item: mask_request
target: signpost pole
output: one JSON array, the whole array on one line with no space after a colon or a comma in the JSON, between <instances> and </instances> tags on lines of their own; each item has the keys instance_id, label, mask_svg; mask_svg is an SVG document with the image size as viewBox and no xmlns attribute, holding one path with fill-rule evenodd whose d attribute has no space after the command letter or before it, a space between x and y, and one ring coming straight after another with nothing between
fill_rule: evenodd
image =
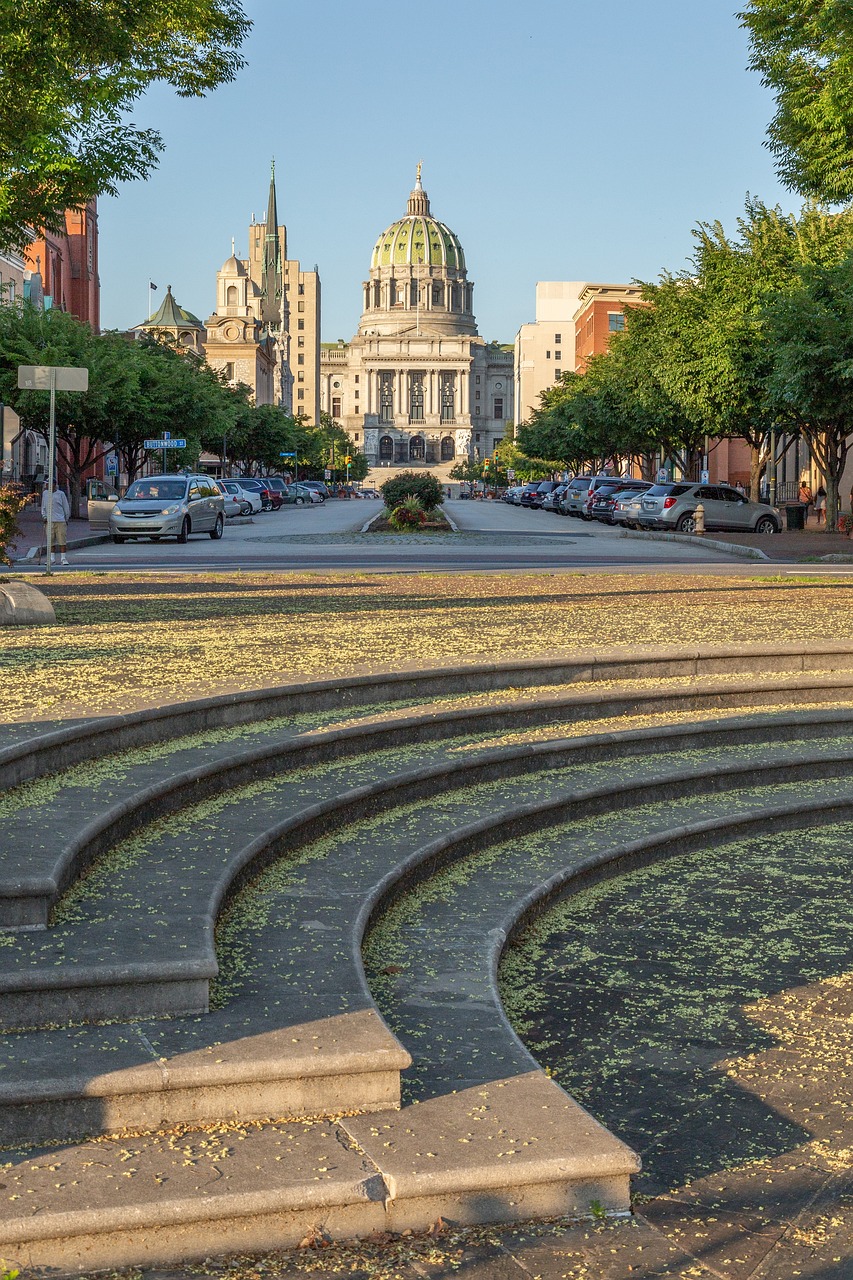
<instances>
[{"instance_id":1,"label":"signpost pole","mask_svg":"<svg viewBox=\"0 0 853 1280\"><path fill-rule=\"evenodd\" d=\"M48 463L48 492L46 538L46 574L50 576L52 572L53 514L53 497L55 485L55 448L56 424L55 420L56 372L56 367L50 367L50 393Z\"/></svg>"}]
</instances>

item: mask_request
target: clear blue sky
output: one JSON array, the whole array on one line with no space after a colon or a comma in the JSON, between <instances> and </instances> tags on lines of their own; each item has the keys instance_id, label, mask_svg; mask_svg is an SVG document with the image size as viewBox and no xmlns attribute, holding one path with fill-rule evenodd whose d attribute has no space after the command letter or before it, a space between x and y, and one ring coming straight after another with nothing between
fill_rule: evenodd
<instances>
[{"instance_id":1,"label":"clear blue sky","mask_svg":"<svg viewBox=\"0 0 853 1280\"><path fill-rule=\"evenodd\" d=\"M324 341L353 336L371 249L380 232L403 213L419 159L434 214L458 233L466 253L480 331L488 339L512 340L520 324L533 318L536 280L627 281L682 267L691 251L691 229L697 221L717 219L732 228L748 192L789 209L798 203L778 185L763 140L773 101L747 66L747 42L734 17L737 0L440 0L421 5L375 0L247 0L254 31L244 51L249 64L235 82L200 101L185 101L160 88L140 103L136 121L159 128L167 143L159 170L148 183L127 184L118 198L101 201L102 324L124 329L144 318L148 277L160 285L157 302L170 283L179 302L205 319L214 306L216 271L230 254L231 236L245 255L249 219L265 210L271 155L276 157L280 219L288 226L289 254L322 273Z\"/></svg>"}]
</instances>

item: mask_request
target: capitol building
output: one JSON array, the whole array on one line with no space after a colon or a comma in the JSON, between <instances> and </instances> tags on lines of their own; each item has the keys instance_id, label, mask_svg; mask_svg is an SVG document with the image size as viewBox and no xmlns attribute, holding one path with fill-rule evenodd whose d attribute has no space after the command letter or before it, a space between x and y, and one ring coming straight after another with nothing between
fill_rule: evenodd
<instances>
[{"instance_id":1,"label":"capitol building","mask_svg":"<svg viewBox=\"0 0 853 1280\"><path fill-rule=\"evenodd\" d=\"M512 419L513 349L485 342L478 334L473 305L473 284L468 278L464 252L457 236L433 216L418 166L417 180L408 200L406 213L379 236L373 249L368 280L363 282L362 313L358 331L350 343L324 344L320 353L320 406L344 428L372 466L426 465L483 459L504 436L507 421Z\"/></svg>"}]
</instances>

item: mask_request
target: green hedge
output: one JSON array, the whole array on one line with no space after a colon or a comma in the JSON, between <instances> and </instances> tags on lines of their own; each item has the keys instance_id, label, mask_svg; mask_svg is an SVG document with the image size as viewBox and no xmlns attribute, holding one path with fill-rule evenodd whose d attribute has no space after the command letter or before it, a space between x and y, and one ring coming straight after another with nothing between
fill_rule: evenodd
<instances>
[{"instance_id":1,"label":"green hedge","mask_svg":"<svg viewBox=\"0 0 853 1280\"><path fill-rule=\"evenodd\" d=\"M444 496L444 488L436 478L428 473L407 471L398 474L386 481L381 487L381 492L387 508L392 510L408 497L416 497L426 511L431 511L442 503Z\"/></svg>"}]
</instances>

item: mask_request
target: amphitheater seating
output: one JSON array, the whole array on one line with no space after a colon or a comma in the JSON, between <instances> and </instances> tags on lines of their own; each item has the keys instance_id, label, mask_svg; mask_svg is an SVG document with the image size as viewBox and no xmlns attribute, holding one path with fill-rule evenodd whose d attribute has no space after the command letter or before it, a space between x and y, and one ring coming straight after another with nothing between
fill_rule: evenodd
<instances>
[{"instance_id":1,"label":"amphitheater seating","mask_svg":"<svg viewBox=\"0 0 853 1280\"><path fill-rule=\"evenodd\" d=\"M0 752L0 1139L10 1157L0 1215L1 1254L24 1267L81 1270L292 1244L319 1226L333 1237L426 1226L437 1217L473 1223L588 1211L593 1202L625 1212L637 1157L542 1073L506 1021L497 993L497 964L512 934L556 896L645 862L767 831L826 824L853 814L853 647L827 646L570 656L364 677L222 698L9 739ZM361 952L373 929L448 866L458 869L453 895L431 902L428 928L407 939L399 957L366 973ZM377 982L394 988L394 1026L389 1028L374 1003Z\"/></svg>"}]
</instances>

